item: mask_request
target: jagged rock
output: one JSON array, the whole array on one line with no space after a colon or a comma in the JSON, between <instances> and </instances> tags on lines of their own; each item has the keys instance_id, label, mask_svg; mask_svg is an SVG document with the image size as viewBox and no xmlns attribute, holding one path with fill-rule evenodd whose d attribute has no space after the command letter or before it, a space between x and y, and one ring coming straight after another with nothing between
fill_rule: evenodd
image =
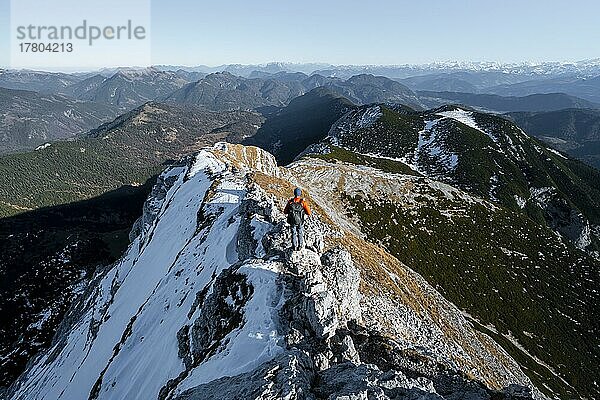
<instances>
[{"instance_id":1,"label":"jagged rock","mask_svg":"<svg viewBox=\"0 0 600 400\"><path fill-rule=\"evenodd\" d=\"M276 254L281 256L287 250L291 250L292 244L291 229L285 220L281 220L284 214L280 214L280 220L275 227L264 236L262 245L267 253L272 255ZM322 253L325 245L323 237L326 233L320 227L321 223L315 217L305 220L304 226L305 234L305 249L315 253Z\"/></svg>"},{"instance_id":2,"label":"jagged rock","mask_svg":"<svg viewBox=\"0 0 600 400\"><path fill-rule=\"evenodd\" d=\"M361 320L361 315L360 300L361 296L359 292L360 278L360 273L354 265L350 253L343 249L337 247L329 250L321 256L322 269L324 278L329 288L336 298L338 306L337 313L340 320L344 323L350 320Z\"/></svg>"},{"instance_id":3,"label":"jagged rock","mask_svg":"<svg viewBox=\"0 0 600 400\"><path fill-rule=\"evenodd\" d=\"M286 250L290 250L292 245L291 234L289 227L285 221L280 221L275 226L275 227L265 234L262 240L262 245L266 252L267 256L283 256Z\"/></svg>"},{"instance_id":4,"label":"jagged rock","mask_svg":"<svg viewBox=\"0 0 600 400\"><path fill-rule=\"evenodd\" d=\"M509 399L526 399L531 398L532 394L531 389L527 387L522 386L513 384L510 384L505 390L506 397Z\"/></svg>"},{"instance_id":5,"label":"jagged rock","mask_svg":"<svg viewBox=\"0 0 600 400\"><path fill-rule=\"evenodd\" d=\"M318 338L328 338L333 335L339 326L339 322L336 312L337 306L337 302L336 298L328 286L321 271L321 262L318 254L310 250L303 250L298 252L294 252L290 255L288 263L292 266L294 272L300 274L303 278L302 282L304 295L303 307L308 323L316 334Z\"/></svg>"},{"instance_id":6,"label":"jagged rock","mask_svg":"<svg viewBox=\"0 0 600 400\"><path fill-rule=\"evenodd\" d=\"M328 338L334 334L339 325L337 317L335 313L335 298L328 290L323 290L307 295L305 303L305 307L309 323L313 329L318 338Z\"/></svg>"},{"instance_id":7,"label":"jagged rock","mask_svg":"<svg viewBox=\"0 0 600 400\"><path fill-rule=\"evenodd\" d=\"M178 400L249 399L265 400L270 399L303 400L323 399L351 400L456 399L511 399L530 398L530 394L526 388L512 386L501 392L488 391L480 385L449 376L438 377L436 382L424 377L410 377L399 371L392 370L382 371L374 365L368 364L357 365L349 361L320 369L302 352L293 351L281 355L250 372L232 377L225 377L183 392L173 399Z\"/></svg>"},{"instance_id":8,"label":"jagged rock","mask_svg":"<svg viewBox=\"0 0 600 400\"><path fill-rule=\"evenodd\" d=\"M305 247L317 253L322 253L325 247L324 236L329 235L331 230L326 228L324 224L318 219L318 216L312 216L311 218L307 219L304 225L305 235Z\"/></svg>"},{"instance_id":9,"label":"jagged rock","mask_svg":"<svg viewBox=\"0 0 600 400\"><path fill-rule=\"evenodd\" d=\"M340 358L340 362L345 361L349 361L355 364L360 364L360 358L358 353L354 345L354 343L350 335L345 335L342 340L341 345Z\"/></svg>"},{"instance_id":10,"label":"jagged rock","mask_svg":"<svg viewBox=\"0 0 600 400\"><path fill-rule=\"evenodd\" d=\"M246 280L245 276L237 273L230 268L221 274L214 283L212 292L206 299L201 308L200 314L191 327L190 338L192 358L197 363L201 362L221 345L221 340L243 322L243 308L252 295L254 288Z\"/></svg>"},{"instance_id":11,"label":"jagged rock","mask_svg":"<svg viewBox=\"0 0 600 400\"><path fill-rule=\"evenodd\" d=\"M279 356L253 371L236 376L222 378L186 391L175 397L174 400L210 400L233 399L248 399L265 400L269 399L304 400L312 400L316 398L311 392L311 383L314 377L313 366L309 358L300 352L294 351Z\"/></svg>"},{"instance_id":12,"label":"jagged rock","mask_svg":"<svg viewBox=\"0 0 600 400\"><path fill-rule=\"evenodd\" d=\"M305 275L308 280L315 283L324 282L322 274L320 270L321 268L321 261L318 253L310 250L305 249L289 253L289 263L300 275Z\"/></svg>"},{"instance_id":13,"label":"jagged rock","mask_svg":"<svg viewBox=\"0 0 600 400\"><path fill-rule=\"evenodd\" d=\"M277 220L278 214L276 208L273 207L273 203L266 198L264 191L260 190L257 186L253 186L241 204L240 211L245 217L241 220L238 232L237 250L239 255L238 257L240 261L254 257L263 257L266 253L263 241L265 233L273 229L273 222Z\"/></svg>"},{"instance_id":14,"label":"jagged rock","mask_svg":"<svg viewBox=\"0 0 600 400\"><path fill-rule=\"evenodd\" d=\"M417 398L422 399L438 399L441 397L436 395L431 383L423 379L411 379L399 372L391 371L384 373L375 366L366 364L358 365L348 362L333 366L319 373L317 377L319 384L314 390L319 398L342 400L401 399Z\"/></svg>"},{"instance_id":15,"label":"jagged rock","mask_svg":"<svg viewBox=\"0 0 600 400\"><path fill-rule=\"evenodd\" d=\"M330 367L330 363L329 359L331 358L331 354L322 353L318 353L313 356L313 362L317 370L324 370Z\"/></svg>"}]
</instances>

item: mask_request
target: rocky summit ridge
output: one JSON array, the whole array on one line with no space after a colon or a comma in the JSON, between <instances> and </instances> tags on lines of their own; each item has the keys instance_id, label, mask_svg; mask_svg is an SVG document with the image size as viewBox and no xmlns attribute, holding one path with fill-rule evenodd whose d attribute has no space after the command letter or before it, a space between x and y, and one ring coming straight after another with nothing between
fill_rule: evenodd
<instances>
[{"instance_id":1,"label":"rocky summit ridge","mask_svg":"<svg viewBox=\"0 0 600 400\"><path fill-rule=\"evenodd\" d=\"M8 399L108 399L123 398L168 399L437 399L544 398L510 355L489 336L476 329L463 313L416 273L378 245L368 242L358 223L328 199L329 187L307 184L325 173L322 159L303 159L286 168L278 167L273 156L259 148L220 143L168 167L158 179L131 234L132 243L121 260L97 273L66 317L49 350L35 358L7 394ZM293 186L304 187L315 213L306 223L306 249L291 253L289 233L281 209ZM457 196L469 201L481 201L449 186L418 177L420 184L442 196ZM374 173L369 167L346 165L347 173L355 177Z\"/></svg>"}]
</instances>

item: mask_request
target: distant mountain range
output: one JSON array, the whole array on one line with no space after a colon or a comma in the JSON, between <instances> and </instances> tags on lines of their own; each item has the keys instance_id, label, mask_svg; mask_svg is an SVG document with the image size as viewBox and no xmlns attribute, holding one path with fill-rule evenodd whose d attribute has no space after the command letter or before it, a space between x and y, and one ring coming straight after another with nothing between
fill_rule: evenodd
<instances>
[{"instance_id":1,"label":"distant mountain range","mask_svg":"<svg viewBox=\"0 0 600 400\"><path fill-rule=\"evenodd\" d=\"M0 153L32 149L45 143L61 139L67 139L96 127L118 115L119 110L115 107L106 104L72 99L63 95L51 94L42 94L30 91L0 88Z\"/></svg>"},{"instance_id":2,"label":"distant mountain range","mask_svg":"<svg viewBox=\"0 0 600 400\"><path fill-rule=\"evenodd\" d=\"M111 75L97 74L89 76L76 75L69 81L64 80L62 74L29 73L25 74L9 73L2 75L7 83L11 78L18 79L11 85L38 89L42 81L50 82L43 91L49 93L39 96L32 92L11 92L0 87L0 115L4 115L4 124L0 131L0 152L32 149L41 144L59 139L68 139L77 134L96 127L101 123L150 101L158 100L169 104L198 107L216 111L243 110L254 110L265 107L285 107L294 99L318 87L323 87L336 96L342 96L357 104L366 104L377 102L405 104L418 108L423 106L416 94L402 84L381 76L359 75L346 80L315 75L309 76L302 73L255 73L261 77L247 78L239 77L227 72L213 73L205 76L200 73L179 70L174 72L149 68L145 69L118 69ZM200 76L199 80L192 82L187 81Z\"/></svg>"},{"instance_id":3,"label":"distant mountain range","mask_svg":"<svg viewBox=\"0 0 600 400\"><path fill-rule=\"evenodd\" d=\"M540 138L554 147L586 162L600 169L600 110L567 109L548 112L513 112L506 114L511 118L525 131Z\"/></svg>"},{"instance_id":4,"label":"distant mountain range","mask_svg":"<svg viewBox=\"0 0 600 400\"><path fill-rule=\"evenodd\" d=\"M5 70L0 72L0 87L32 90L45 95L54 95L52 108L82 108L85 110L72 116L67 112L56 121L34 114L41 104L37 101L29 104L3 95L4 103L0 104L0 112L8 116L16 108L30 119L22 121L15 127L9 122L4 132L0 152L32 149L45 142L70 137L82 130L90 129L116 115L114 109L125 112L150 101L197 106L213 110L252 110L264 107L286 107L293 99L319 87L324 87L334 94L345 98L358 105L375 103L404 104L416 109L422 109L455 103L498 112L533 111L552 111L571 108L598 108L600 103L598 80L598 62L593 60L589 62L503 65L491 63L442 63L418 66L334 66L319 64L297 64L275 63L264 65L229 65L220 67L223 72L213 72L220 69L200 66L191 68L162 66L141 69L129 68L106 69L95 73L83 73L71 74ZM95 103L95 109L86 117L86 105L75 100Z\"/></svg>"},{"instance_id":5,"label":"distant mountain range","mask_svg":"<svg viewBox=\"0 0 600 400\"><path fill-rule=\"evenodd\" d=\"M136 107L146 102L154 100L159 97L169 95L189 82L177 73L162 71L150 68L141 70L119 70L108 78L102 75L95 75L73 84L63 89L64 93L77 99L97 102L111 105L126 110Z\"/></svg>"},{"instance_id":6,"label":"distant mountain range","mask_svg":"<svg viewBox=\"0 0 600 400\"><path fill-rule=\"evenodd\" d=\"M499 73L507 75L518 75L534 77L541 77L555 75L595 76L600 74L600 58L573 62L547 62L535 63L531 62L515 63L483 62L467 62L453 61L422 64L384 65L336 65L320 63L297 63L275 62L263 64L228 64L212 67L202 65L193 67L162 65L155 67L162 70L184 70L207 73L223 71L246 77L256 71L269 73L288 72L301 72L307 74L314 73L345 78L360 74L371 74L397 78L406 78L412 76L425 75L437 73L469 72L474 73Z\"/></svg>"},{"instance_id":7,"label":"distant mountain range","mask_svg":"<svg viewBox=\"0 0 600 400\"><path fill-rule=\"evenodd\" d=\"M588 109L600 109L600 104L595 103L562 93L534 94L521 97L471 93L455 92L446 92L418 91L417 93L421 101L427 104L429 107L434 108L444 104L462 104L468 106L499 112L520 111L529 111L533 112L542 111L554 111L571 108Z\"/></svg>"},{"instance_id":8,"label":"distant mountain range","mask_svg":"<svg viewBox=\"0 0 600 400\"><path fill-rule=\"evenodd\" d=\"M283 72L275 74L263 73L256 73L254 78L243 78L226 72L209 75L199 81L187 85L163 99L167 102L200 106L215 110L238 109L252 109L268 106L285 106L293 99L317 87L324 87L336 94L345 97L358 104L368 104L374 102L385 102L411 105L415 107L421 107L421 103L415 93L400 83L381 76L365 75L354 76L346 80L315 75L308 76L301 73L289 73Z\"/></svg>"},{"instance_id":9,"label":"distant mountain range","mask_svg":"<svg viewBox=\"0 0 600 400\"><path fill-rule=\"evenodd\" d=\"M78 82L83 79L81 75L76 74L58 73L45 72L41 71L17 70L0 70L0 87L11 89L34 91L44 93L59 93L68 86Z\"/></svg>"},{"instance_id":10,"label":"distant mountain range","mask_svg":"<svg viewBox=\"0 0 600 400\"><path fill-rule=\"evenodd\" d=\"M466 70L464 71L435 72L424 74L419 74L397 80L414 90L429 91L449 91L454 92L485 93L487 88L502 85L510 85L534 79L544 79L545 75L539 76L528 74L512 74L505 71L474 71Z\"/></svg>"},{"instance_id":11,"label":"distant mountain range","mask_svg":"<svg viewBox=\"0 0 600 400\"><path fill-rule=\"evenodd\" d=\"M520 97L538 94L549 94L562 93L582 99L596 104L600 103L600 71L593 75L533 75L511 74L504 72L469 72L435 73L430 75L410 77L398 80L415 91L442 92L460 92L506 96L516 96Z\"/></svg>"},{"instance_id":12,"label":"distant mountain range","mask_svg":"<svg viewBox=\"0 0 600 400\"><path fill-rule=\"evenodd\" d=\"M162 99L168 103L187 104L206 107L213 110L225 110L236 109L247 110L270 105L283 106L291 100L305 92L304 88L297 82L282 82L275 80L266 80L258 78L248 79L236 76L227 72L211 74L200 80L186 85Z\"/></svg>"},{"instance_id":13,"label":"distant mountain range","mask_svg":"<svg viewBox=\"0 0 600 400\"><path fill-rule=\"evenodd\" d=\"M502 85L491 87L485 90L489 93L508 96L522 96L537 93L553 93L560 92L579 97L583 99L597 103L600 103L600 74L593 77L587 77L583 78L570 76L562 77L552 77L542 80L533 80L507 85Z\"/></svg>"}]
</instances>

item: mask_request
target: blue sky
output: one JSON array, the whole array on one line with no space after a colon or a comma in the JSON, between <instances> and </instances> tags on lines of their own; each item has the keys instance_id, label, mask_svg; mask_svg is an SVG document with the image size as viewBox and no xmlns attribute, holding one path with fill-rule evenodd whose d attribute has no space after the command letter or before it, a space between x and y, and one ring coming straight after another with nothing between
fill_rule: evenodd
<instances>
[{"instance_id":1,"label":"blue sky","mask_svg":"<svg viewBox=\"0 0 600 400\"><path fill-rule=\"evenodd\" d=\"M446 0L386 0L377 2L325 0L282 1L260 0L205 1L189 0L152 0L151 5L151 59L153 64L216 65L227 63L262 63L271 61L322 62L337 64L396 64L454 60L515 62L522 61L562 61L600 58L600 2L591 0L551 1L523 0L492 1ZM0 0L0 27L4 30L0 44L0 64L7 65L8 0ZM119 10L105 10L118 15ZM81 1L81 7L85 9L87 2Z\"/></svg>"}]
</instances>

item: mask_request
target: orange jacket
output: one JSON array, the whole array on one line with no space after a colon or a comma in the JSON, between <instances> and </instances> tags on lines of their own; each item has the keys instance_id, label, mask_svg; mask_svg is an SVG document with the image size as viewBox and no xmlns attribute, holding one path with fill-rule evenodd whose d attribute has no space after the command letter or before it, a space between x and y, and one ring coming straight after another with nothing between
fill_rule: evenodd
<instances>
[{"instance_id":1,"label":"orange jacket","mask_svg":"<svg viewBox=\"0 0 600 400\"><path fill-rule=\"evenodd\" d=\"M290 205L293 203L300 203L302 206L306 214L310 216L311 214L311 210L307 202L303 198L299 197L294 197L289 200L284 210L284 214L288 214L290 210Z\"/></svg>"}]
</instances>

